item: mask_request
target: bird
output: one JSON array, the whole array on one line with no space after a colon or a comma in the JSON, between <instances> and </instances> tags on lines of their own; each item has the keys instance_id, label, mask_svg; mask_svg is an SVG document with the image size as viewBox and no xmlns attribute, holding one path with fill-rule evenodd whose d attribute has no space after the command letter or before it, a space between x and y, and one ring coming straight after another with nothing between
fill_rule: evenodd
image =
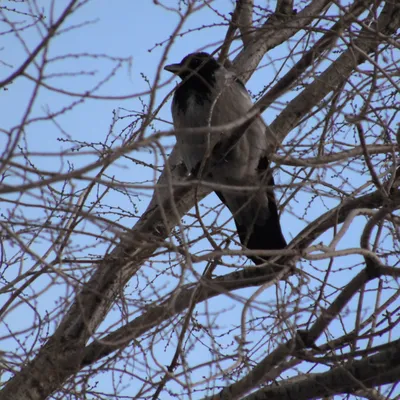
<instances>
[{"instance_id":1,"label":"bird","mask_svg":"<svg viewBox=\"0 0 400 400\"><path fill-rule=\"evenodd\" d=\"M209 54L205 52L197 52L186 55L180 63L164 66L165 70L176 75L182 80L174 92L171 110L178 150L188 171L195 174L204 163L204 158L210 155L211 150L228 139L232 133L232 129L213 129L211 133L205 129L198 133L188 128L215 127L232 123L245 116L253 106L250 95L241 80ZM268 139L267 127L261 117L257 117L221 162L215 163L203 178L212 183L217 183L215 192L221 201L232 213L241 244L246 248L252 250L277 250L285 248L287 244L282 232L276 199L273 190L274 180L267 155ZM269 257L248 256L257 265L263 264ZM250 186L255 188L251 191L240 188ZM224 185L223 189L218 189L218 185Z\"/></svg>"}]
</instances>

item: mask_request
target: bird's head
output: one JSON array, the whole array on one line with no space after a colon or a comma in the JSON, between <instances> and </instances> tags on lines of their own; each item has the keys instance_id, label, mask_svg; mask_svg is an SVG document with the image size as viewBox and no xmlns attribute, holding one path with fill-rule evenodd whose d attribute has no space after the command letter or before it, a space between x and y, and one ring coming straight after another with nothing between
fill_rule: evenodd
<instances>
[{"instance_id":1,"label":"bird's head","mask_svg":"<svg viewBox=\"0 0 400 400\"><path fill-rule=\"evenodd\" d=\"M183 58L181 62L176 64L171 64L164 67L164 69L178 76L182 79L184 79L190 76L198 75L206 79L213 76L216 70L221 67L219 63L210 55L204 52L199 52L190 54Z\"/></svg>"}]
</instances>

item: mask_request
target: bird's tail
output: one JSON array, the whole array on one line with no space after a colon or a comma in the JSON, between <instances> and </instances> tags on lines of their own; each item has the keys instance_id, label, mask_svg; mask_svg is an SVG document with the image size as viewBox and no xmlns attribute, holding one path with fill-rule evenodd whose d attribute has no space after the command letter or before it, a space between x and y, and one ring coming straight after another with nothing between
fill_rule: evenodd
<instances>
[{"instance_id":1,"label":"bird's tail","mask_svg":"<svg viewBox=\"0 0 400 400\"><path fill-rule=\"evenodd\" d=\"M236 217L235 222L240 240L242 244L251 250L277 250L285 248L287 244L282 232L278 213L276 205L276 202L269 201L269 217L263 221L263 225L255 223L247 225L240 224ZM265 256L261 257L253 256L248 257L257 265L262 263L269 258Z\"/></svg>"},{"instance_id":2,"label":"bird's tail","mask_svg":"<svg viewBox=\"0 0 400 400\"><path fill-rule=\"evenodd\" d=\"M216 193L223 203L228 206L234 217L235 223L241 243L250 250L277 250L285 248L287 244L282 232L280 222L276 201L272 188L274 184L272 176L269 181L269 187L268 191L255 196L250 200L248 196L238 194L234 195L226 193L225 195L219 192ZM261 264L270 257L249 256L249 258L257 265Z\"/></svg>"}]
</instances>

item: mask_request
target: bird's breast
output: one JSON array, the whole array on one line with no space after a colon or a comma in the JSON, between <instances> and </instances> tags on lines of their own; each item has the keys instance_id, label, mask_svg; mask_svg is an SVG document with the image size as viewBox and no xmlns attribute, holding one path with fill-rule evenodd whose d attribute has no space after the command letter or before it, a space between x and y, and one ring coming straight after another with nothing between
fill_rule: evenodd
<instances>
[{"instance_id":1,"label":"bird's breast","mask_svg":"<svg viewBox=\"0 0 400 400\"><path fill-rule=\"evenodd\" d=\"M223 129L210 132L206 127L214 127L231 123L246 114L252 105L251 100L246 92L236 83L208 93L187 89L183 92L176 92L174 98L172 109L177 142L182 157L189 171L193 170L213 148L216 144L231 134L232 130L228 131ZM239 178L243 178L248 175L255 172L261 153L265 151L266 144L265 129L261 120L254 123L241 138L225 162L220 163L214 172L215 178L219 177L223 180L233 174ZM200 132L195 133L186 128L206 128ZM182 93L184 93L184 103L182 99Z\"/></svg>"},{"instance_id":2,"label":"bird's breast","mask_svg":"<svg viewBox=\"0 0 400 400\"><path fill-rule=\"evenodd\" d=\"M208 98L199 96L197 93L193 92L186 97L186 105L185 109L173 105L173 113L174 125L177 131L175 132L178 146L183 159L189 171L193 170L212 146L219 140L220 135L217 133L210 133L206 128L212 125L211 118L211 104ZM200 132L192 132L190 128L205 128Z\"/></svg>"}]
</instances>

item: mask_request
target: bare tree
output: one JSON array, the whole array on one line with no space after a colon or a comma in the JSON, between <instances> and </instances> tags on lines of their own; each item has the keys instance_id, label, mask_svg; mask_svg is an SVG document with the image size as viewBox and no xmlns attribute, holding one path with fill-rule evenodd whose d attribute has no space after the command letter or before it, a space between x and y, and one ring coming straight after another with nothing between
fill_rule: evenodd
<instances>
[{"instance_id":1,"label":"bare tree","mask_svg":"<svg viewBox=\"0 0 400 400\"><path fill-rule=\"evenodd\" d=\"M399 47L400 5L397 0L325 0L261 2L235 0L230 13L220 14L218 0L154 1L154 6L179 19L170 38L160 45L162 52L154 78L144 78L150 89L121 96L110 94L110 82L132 60L99 53L54 52L62 37L88 23L74 19L90 1L50 2L44 6L32 0L0 5L4 43L0 87L5 94L24 82L27 89L20 105L18 124L2 126L1 187L1 299L2 375L0 400L156 398L252 399L301 399L328 398L336 394L373 399L394 398L400 374L399 305L399 145ZM167 83L161 79L162 69L174 43L187 33L183 27L187 20L208 7L216 19L202 29L223 23L226 33L207 49L247 82L251 80L255 107L235 124L233 139L214 150L214 157L236 144L254 118L263 112L275 139L270 148L283 226L289 245L284 251L251 251L240 247L230 214L214 199L204 198L214 189L208 183L188 174L172 141L172 126L159 115L169 96L156 105ZM114 111L108 131L99 133L100 141L86 141L82 132L65 128L66 118L87 101L130 101L141 99L142 109ZM60 149L41 148L31 135L38 130L57 135ZM64 99L52 108L35 111L42 90ZM85 70L56 72L55 64L90 61ZM271 256L262 266L253 266L245 255ZM64 82L73 75L83 85L77 91ZM108 70L100 77L93 72L99 62L107 62ZM137 199L145 201L147 192L152 194L146 210L141 214ZM16 42L23 53L10 63Z\"/></svg>"}]
</instances>

